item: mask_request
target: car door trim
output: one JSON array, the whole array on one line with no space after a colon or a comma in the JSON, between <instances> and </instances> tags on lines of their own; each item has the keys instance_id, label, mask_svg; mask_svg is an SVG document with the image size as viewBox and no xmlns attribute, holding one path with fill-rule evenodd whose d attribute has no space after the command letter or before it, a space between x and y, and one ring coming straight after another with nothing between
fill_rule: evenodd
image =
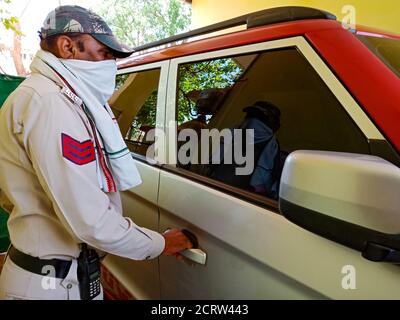
<instances>
[{"instance_id":1,"label":"car door trim","mask_svg":"<svg viewBox=\"0 0 400 320\"><path fill-rule=\"evenodd\" d=\"M155 145L156 150L163 150L161 143L166 144L165 139L164 142L158 134L159 131L165 132L166 114L166 107L167 91L169 80L168 80L170 64L170 60L163 61L129 68L127 68L118 70L117 75L121 75L133 73L138 72L148 71L156 69L160 69L160 75L157 98L156 122L156 126ZM166 163L165 155L162 151L158 155L159 163ZM131 153L136 156L138 154ZM142 161L144 159L138 158Z\"/></svg>"}]
</instances>

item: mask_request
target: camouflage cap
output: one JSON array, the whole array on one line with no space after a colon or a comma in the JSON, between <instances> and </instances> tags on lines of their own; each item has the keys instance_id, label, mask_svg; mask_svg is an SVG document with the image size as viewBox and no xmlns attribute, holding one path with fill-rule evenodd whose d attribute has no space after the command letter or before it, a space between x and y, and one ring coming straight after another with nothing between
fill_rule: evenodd
<instances>
[{"instance_id":1,"label":"camouflage cap","mask_svg":"<svg viewBox=\"0 0 400 320\"><path fill-rule=\"evenodd\" d=\"M122 58L130 56L134 51L134 50L125 45L121 44L115 37L107 24L100 16L93 12L80 6L67 5L65 6L60 6L48 14L40 31L41 40L51 36L60 34L77 33L88 34L112 50L115 57Z\"/></svg>"}]
</instances>

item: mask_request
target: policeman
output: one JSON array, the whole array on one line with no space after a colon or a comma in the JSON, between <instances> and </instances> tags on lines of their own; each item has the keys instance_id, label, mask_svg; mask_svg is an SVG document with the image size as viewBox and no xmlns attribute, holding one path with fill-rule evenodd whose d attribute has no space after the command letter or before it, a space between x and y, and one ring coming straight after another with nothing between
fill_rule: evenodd
<instances>
[{"instance_id":1,"label":"policeman","mask_svg":"<svg viewBox=\"0 0 400 320\"><path fill-rule=\"evenodd\" d=\"M8 224L12 244L0 278L0 299L102 299L102 291L99 281L99 259L105 252L136 260L152 259L161 255L176 255L182 250L192 247L190 240L179 229L163 234L137 226L131 219L123 217L119 191L131 189L141 183L139 174L122 137L107 101L114 91L116 70L115 58L128 57L132 52L116 40L107 24L97 14L77 6L61 6L49 14L40 33L42 49L35 56L31 66L32 75L18 87L5 103L0 114L0 187L14 205Z\"/></svg>"}]
</instances>

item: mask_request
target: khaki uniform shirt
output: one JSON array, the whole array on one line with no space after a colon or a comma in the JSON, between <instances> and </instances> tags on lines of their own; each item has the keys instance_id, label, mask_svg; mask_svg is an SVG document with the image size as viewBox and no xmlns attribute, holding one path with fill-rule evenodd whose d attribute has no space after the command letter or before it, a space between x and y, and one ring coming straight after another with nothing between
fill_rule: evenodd
<instances>
[{"instance_id":1,"label":"khaki uniform shirt","mask_svg":"<svg viewBox=\"0 0 400 320\"><path fill-rule=\"evenodd\" d=\"M164 238L159 233L137 226L128 218L123 217L119 193L106 194L100 188L97 177L92 134L88 120L84 112L61 92L61 86L41 75L35 73L17 88L8 99L0 111L0 187L14 206L8 224L12 243L16 248L29 255L42 258L75 258L79 256L79 243L84 242L95 249L132 259L139 260L155 258L163 251L165 243Z\"/></svg>"}]
</instances>

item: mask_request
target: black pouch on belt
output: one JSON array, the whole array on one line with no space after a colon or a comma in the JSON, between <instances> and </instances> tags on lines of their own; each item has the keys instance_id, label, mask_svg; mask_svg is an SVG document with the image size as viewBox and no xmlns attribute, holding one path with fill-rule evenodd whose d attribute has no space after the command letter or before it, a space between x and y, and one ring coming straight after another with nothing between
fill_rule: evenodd
<instances>
[{"instance_id":1,"label":"black pouch on belt","mask_svg":"<svg viewBox=\"0 0 400 320\"><path fill-rule=\"evenodd\" d=\"M78 276L80 292L81 300L91 300L99 295L101 291L100 279L101 275L100 266L100 260L98 255L96 251L87 247L87 244L81 244L81 252L78 258Z\"/></svg>"}]
</instances>

